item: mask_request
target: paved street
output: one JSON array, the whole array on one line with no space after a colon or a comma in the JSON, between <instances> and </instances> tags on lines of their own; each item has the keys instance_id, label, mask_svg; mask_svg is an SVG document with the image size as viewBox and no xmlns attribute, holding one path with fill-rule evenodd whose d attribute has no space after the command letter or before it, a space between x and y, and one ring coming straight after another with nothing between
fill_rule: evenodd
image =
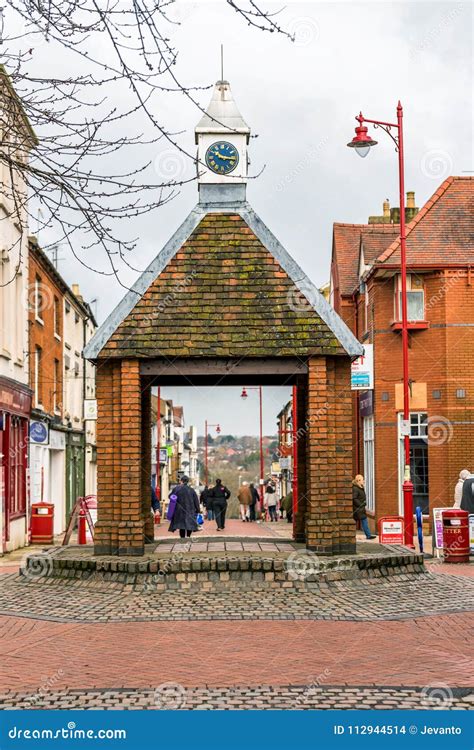
<instances>
[{"instance_id":1,"label":"paved street","mask_svg":"<svg viewBox=\"0 0 474 750\"><path fill-rule=\"evenodd\" d=\"M168 592L139 594L104 588L93 592L78 582L20 580L15 573L0 577L0 637L2 645L0 664L0 706L6 707L205 708L433 708L466 709L472 706L474 687L471 639L465 637L474 627L474 585L471 566L447 566L431 561L430 569L436 572L398 580L339 583L326 592L282 590L205 593Z\"/></svg>"}]
</instances>

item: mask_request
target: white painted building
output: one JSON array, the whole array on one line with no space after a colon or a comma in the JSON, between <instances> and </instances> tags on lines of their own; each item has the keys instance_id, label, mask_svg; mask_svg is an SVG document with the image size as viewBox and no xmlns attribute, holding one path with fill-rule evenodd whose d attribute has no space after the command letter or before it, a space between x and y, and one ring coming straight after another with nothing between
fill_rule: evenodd
<instances>
[{"instance_id":1,"label":"white painted building","mask_svg":"<svg viewBox=\"0 0 474 750\"><path fill-rule=\"evenodd\" d=\"M28 386L28 239L26 204L27 194L24 180L19 171L11 170L8 161L2 160L0 164L0 554L24 546L28 543L28 530L29 520L27 459L28 441L28 420L31 407L31 392ZM4 68L0 65L0 148L4 158L25 163L37 141Z\"/></svg>"}]
</instances>

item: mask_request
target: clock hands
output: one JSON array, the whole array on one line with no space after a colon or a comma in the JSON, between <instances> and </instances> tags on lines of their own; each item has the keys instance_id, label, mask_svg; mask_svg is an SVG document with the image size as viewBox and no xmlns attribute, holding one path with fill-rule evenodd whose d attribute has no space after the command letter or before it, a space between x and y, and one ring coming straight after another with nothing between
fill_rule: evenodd
<instances>
[{"instance_id":1,"label":"clock hands","mask_svg":"<svg viewBox=\"0 0 474 750\"><path fill-rule=\"evenodd\" d=\"M218 151L216 151L214 152L215 156L223 160L235 161L235 156L227 156L222 154Z\"/></svg>"}]
</instances>

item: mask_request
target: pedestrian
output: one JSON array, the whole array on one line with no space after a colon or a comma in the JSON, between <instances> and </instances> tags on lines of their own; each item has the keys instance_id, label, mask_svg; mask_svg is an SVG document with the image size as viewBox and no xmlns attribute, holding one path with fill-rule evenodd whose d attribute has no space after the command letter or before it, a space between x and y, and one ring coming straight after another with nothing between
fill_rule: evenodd
<instances>
[{"instance_id":1,"label":"pedestrian","mask_svg":"<svg viewBox=\"0 0 474 750\"><path fill-rule=\"evenodd\" d=\"M281 506L282 510L285 511L286 515L287 522L290 523L292 522L293 512L293 497L292 490L285 495L282 501Z\"/></svg>"},{"instance_id":2,"label":"pedestrian","mask_svg":"<svg viewBox=\"0 0 474 750\"><path fill-rule=\"evenodd\" d=\"M249 522L256 522L256 508L258 501L259 503L260 497L258 491L252 482L249 486L252 494L252 498L251 502L249 506Z\"/></svg>"},{"instance_id":3,"label":"pedestrian","mask_svg":"<svg viewBox=\"0 0 474 750\"><path fill-rule=\"evenodd\" d=\"M454 495L454 503L453 508L460 509L461 505L462 494L464 482L470 475L470 471L466 469L462 469L459 474L459 478L455 486Z\"/></svg>"},{"instance_id":4,"label":"pedestrian","mask_svg":"<svg viewBox=\"0 0 474 750\"><path fill-rule=\"evenodd\" d=\"M264 502L265 506L268 510L270 517L270 522L277 522L277 497L274 485L270 480L266 486L264 498Z\"/></svg>"},{"instance_id":5,"label":"pedestrian","mask_svg":"<svg viewBox=\"0 0 474 750\"><path fill-rule=\"evenodd\" d=\"M243 481L239 489L238 494L239 507L241 519L244 522L249 521L249 511L250 505L252 501L252 492L249 485L248 481Z\"/></svg>"},{"instance_id":6,"label":"pedestrian","mask_svg":"<svg viewBox=\"0 0 474 750\"><path fill-rule=\"evenodd\" d=\"M367 539L375 539L376 535L371 534L371 532L368 523L366 512L366 494L364 484L364 477L360 474L355 476L354 480L352 482L353 516L354 520L360 522Z\"/></svg>"},{"instance_id":7,"label":"pedestrian","mask_svg":"<svg viewBox=\"0 0 474 750\"><path fill-rule=\"evenodd\" d=\"M151 503L152 509L154 513L159 512L161 516L161 506L159 496L159 490L153 486L153 483L151 486Z\"/></svg>"},{"instance_id":8,"label":"pedestrian","mask_svg":"<svg viewBox=\"0 0 474 750\"><path fill-rule=\"evenodd\" d=\"M172 519L168 530L174 533L178 528L181 538L190 537L193 531L196 532L198 529L197 517L200 512L199 500L196 491L188 485L189 477L182 476L179 485L175 486L170 494L176 496L176 504Z\"/></svg>"},{"instance_id":9,"label":"pedestrian","mask_svg":"<svg viewBox=\"0 0 474 750\"><path fill-rule=\"evenodd\" d=\"M214 486L210 489L209 494L212 503L213 511L217 526L217 530L224 530L225 526L225 519L227 507L227 499L231 496L231 492L222 484L222 480L218 478Z\"/></svg>"},{"instance_id":10,"label":"pedestrian","mask_svg":"<svg viewBox=\"0 0 474 750\"><path fill-rule=\"evenodd\" d=\"M214 517L212 502L212 498L210 496L210 488L206 484L200 496L200 501L205 509L206 511L207 520L212 521Z\"/></svg>"},{"instance_id":11,"label":"pedestrian","mask_svg":"<svg viewBox=\"0 0 474 750\"><path fill-rule=\"evenodd\" d=\"M462 494L460 508L466 511L470 514L474 514L474 475L470 474L464 481L462 489Z\"/></svg>"}]
</instances>

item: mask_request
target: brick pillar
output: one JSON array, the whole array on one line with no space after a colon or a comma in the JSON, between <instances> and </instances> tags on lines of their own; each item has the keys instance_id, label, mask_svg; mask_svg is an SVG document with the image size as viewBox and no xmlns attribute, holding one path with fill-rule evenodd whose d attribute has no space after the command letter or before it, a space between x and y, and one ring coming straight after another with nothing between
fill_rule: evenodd
<instances>
[{"instance_id":1,"label":"brick pillar","mask_svg":"<svg viewBox=\"0 0 474 750\"><path fill-rule=\"evenodd\" d=\"M302 378L298 378L297 387L297 422L298 428L297 433L298 469L298 511L295 517L293 527L293 536L296 542L306 542L306 528L305 521L307 509L306 466L306 434L307 430L306 423L307 417L306 394L307 386L306 381L306 377Z\"/></svg>"},{"instance_id":2,"label":"brick pillar","mask_svg":"<svg viewBox=\"0 0 474 750\"><path fill-rule=\"evenodd\" d=\"M307 488L306 539L308 548L323 554L355 553L355 525L352 519L351 486L352 464L352 410L349 374L350 366L349 359L314 357L308 360L307 418L307 447L306 466Z\"/></svg>"},{"instance_id":3,"label":"brick pillar","mask_svg":"<svg viewBox=\"0 0 474 750\"><path fill-rule=\"evenodd\" d=\"M141 555L144 550L144 522L142 500L142 400L138 360L122 360L116 362L111 360L103 364L99 363L97 373L98 422L97 427L98 519L95 536L95 554Z\"/></svg>"}]
</instances>

